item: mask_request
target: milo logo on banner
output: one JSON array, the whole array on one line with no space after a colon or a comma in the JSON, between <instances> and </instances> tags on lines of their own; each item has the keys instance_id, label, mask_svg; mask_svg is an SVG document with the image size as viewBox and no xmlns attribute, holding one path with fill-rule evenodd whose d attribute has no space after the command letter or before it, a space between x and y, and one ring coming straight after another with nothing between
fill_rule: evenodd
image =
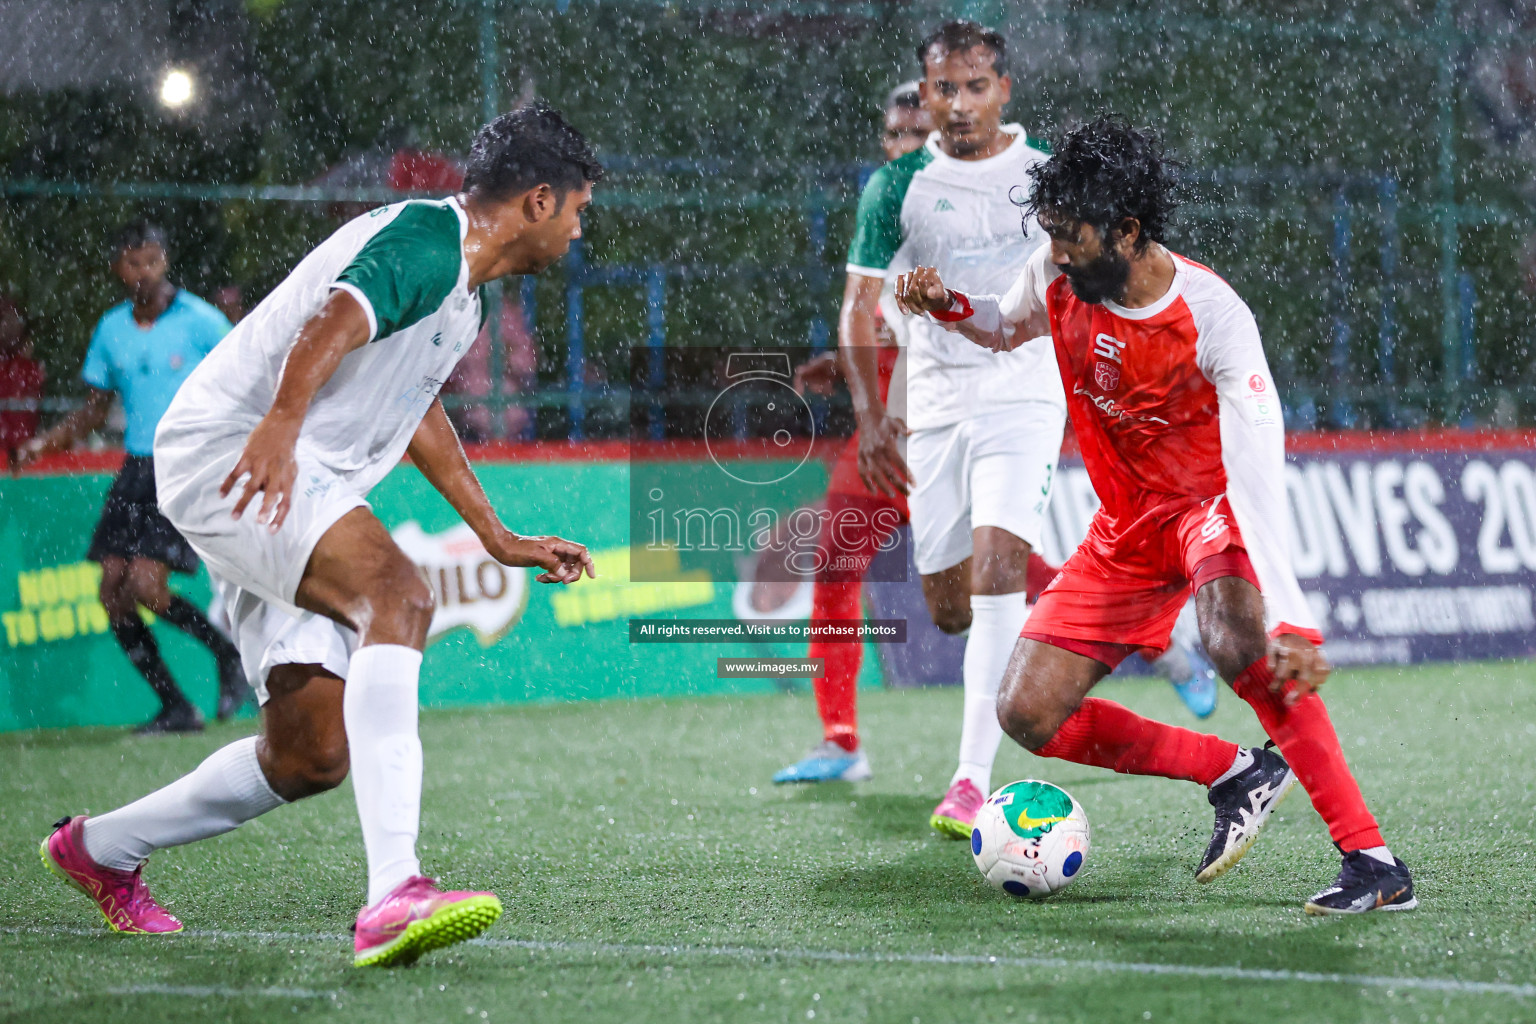
<instances>
[{"instance_id":1,"label":"milo logo on banner","mask_svg":"<svg viewBox=\"0 0 1536 1024\"><path fill-rule=\"evenodd\" d=\"M503 566L488 554L469 526L462 523L442 533L428 534L413 520L393 530L391 535L403 551L423 570L438 603L429 631L429 641L461 626L471 629L482 646L488 647L497 642L521 618L529 595L527 570Z\"/></svg>"}]
</instances>

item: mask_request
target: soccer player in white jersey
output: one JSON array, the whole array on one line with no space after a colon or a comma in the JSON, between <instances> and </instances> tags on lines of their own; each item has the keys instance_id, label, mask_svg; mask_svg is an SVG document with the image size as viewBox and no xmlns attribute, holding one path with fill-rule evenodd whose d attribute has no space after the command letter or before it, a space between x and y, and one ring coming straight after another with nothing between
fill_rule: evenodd
<instances>
[{"instance_id":1,"label":"soccer player in white jersey","mask_svg":"<svg viewBox=\"0 0 1536 1024\"><path fill-rule=\"evenodd\" d=\"M1281 799L1300 781L1344 858L1338 878L1304 905L1314 915L1415 908L1412 875L1388 848L1348 766L1318 689L1330 672L1318 625L1290 566L1282 413L1254 317L1232 288L1214 272L1162 246L1174 202L1172 169L1155 134L1104 116L1065 133L1049 159L1032 167L1028 213L1050 236L1002 296L954 291L934 267L921 267L897 280L897 298L907 309L935 317L985 350L1053 352L1091 481L1103 503L1085 540L1037 602L1008 665L996 711L1007 733L1034 753L1131 774L1161 776L1201 783L1216 811L1215 830L1195 876L1204 883L1226 873L1249 849ZM1088 693L1118 662L1140 646L1162 647L1191 591L1203 640L1224 679L1252 708L1278 750L1251 748L1153 721Z\"/></svg>"},{"instance_id":2,"label":"soccer player in white jersey","mask_svg":"<svg viewBox=\"0 0 1536 1024\"><path fill-rule=\"evenodd\" d=\"M959 766L929 823L942 834L962 839L989 789L991 768L1001 736L994 711L996 688L1026 610L1026 566L1038 540L1062 439L1065 413L1062 389L1036 350L996 358L930 324L915 323L907 343L906 422L894 417L880 399L874 320L884 279L923 264L938 265L947 276L978 292L1001 291L1014 279L1039 240L1020 235L1008 192L1044 154L1017 125L1001 123L1011 88L1003 36L969 21L941 25L917 50L924 72L920 90L937 130L923 147L877 170L861 196L841 319L840 341L860 434L859 471L872 491L908 495L917 566L933 620L945 632L969 631L963 668L965 694Z\"/></svg>"},{"instance_id":3,"label":"soccer player in white jersey","mask_svg":"<svg viewBox=\"0 0 1536 1024\"><path fill-rule=\"evenodd\" d=\"M472 528L490 556L511 567L541 567L540 582L573 583L594 569L584 546L554 537L520 536L504 527L475 477L436 394L484 322L482 285L504 275L537 273L565 255L602 170L585 139L553 108L539 102L495 119L476 134L461 194L441 201L410 201L374 210L346 224L316 249L210 353L183 385L158 426L154 448L160 508L205 560L226 602L247 674L262 703L262 735L230 743L171 785L106 815L63 819L41 846L45 865L89 895L115 932L177 932L182 925L152 899L140 873L153 851L219 835L286 802L333 789L351 772L367 855L369 895L355 925L355 965L407 964L426 951L478 935L500 915L501 903L489 892L443 891L422 874L416 852L423 767L417 729L419 668L435 601L430 587L369 508L365 496L406 454Z\"/></svg>"},{"instance_id":4,"label":"soccer player in white jersey","mask_svg":"<svg viewBox=\"0 0 1536 1024\"><path fill-rule=\"evenodd\" d=\"M976 349L931 323L914 323L908 339L904 421L882 401L875 324L883 282L920 264L935 265L960 286L982 292L1005 290L1044 235L1021 235L1009 193L1046 154L1016 124L1001 123L1011 89L1004 37L971 21L943 24L918 46L923 101L937 130L922 147L877 170L861 196L854 240L850 248L840 330L844 367L859 425L859 475L873 492L894 495L908 493L917 569L934 623L947 633L969 632L962 670L965 693L958 767L929 821L947 838L968 839L972 822L987 793L1001 734L994 711L997 687L1027 610L1026 589L1031 552L1038 547L1066 418L1063 393L1046 355L1030 348L998 357Z\"/></svg>"}]
</instances>

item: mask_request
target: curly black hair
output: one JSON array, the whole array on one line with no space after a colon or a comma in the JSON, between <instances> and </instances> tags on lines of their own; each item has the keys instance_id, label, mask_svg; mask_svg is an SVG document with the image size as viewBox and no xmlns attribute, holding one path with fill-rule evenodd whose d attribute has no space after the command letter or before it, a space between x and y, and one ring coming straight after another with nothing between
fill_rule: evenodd
<instances>
[{"instance_id":1,"label":"curly black hair","mask_svg":"<svg viewBox=\"0 0 1536 1024\"><path fill-rule=\"evenodd\" d=\"M464 179L465 190L498 201L545 183L550 186L561 204L568 193L600 180L605 172L587 139L557 110L542 100L535 100L527 105L502 115L480 128L473 141Z\"/></svg>"},{"instance_id":2,"label":"curly black hair","mask_svg":"<svg viewBox=\"0 0 1536 1024\"><path fill-rule=\"evenodd\" d=\"M1151 128L1138 128L1122 117L1104 113L1090 121L1066 127L1054 141L1050 158L1028 169L1031 185L1027 201L1023 205L1026 219L1045 213L1049 219L1094 225L1106 238L1130 217L1141 224L1136 250L1142 252L1149 243L1162 241L1178 202L1176 175L1179 164L1165 153L1160 136Z\"/></svg>"}]
</instances>

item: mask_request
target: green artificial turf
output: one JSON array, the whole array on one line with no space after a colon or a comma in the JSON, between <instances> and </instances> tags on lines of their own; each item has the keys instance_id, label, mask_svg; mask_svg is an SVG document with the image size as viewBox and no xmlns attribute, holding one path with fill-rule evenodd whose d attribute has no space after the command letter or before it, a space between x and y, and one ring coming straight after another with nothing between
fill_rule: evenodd
<instances>
[{"instance_id":1,"label":"green artificial turf","mask_svg":"<svg viewBox=\"0 0 1536 1024\"><path fill-rule=\"evenodd\" d=\"M1301 902L1332 879L1339 863L1320 821L1297 791L1241 867L1209 887L1191 877L1210 830L1210 810L1197 787L1044 761L1006 744L993 782L1042 775L1073 791L1093 823L1093 851L1077 884L1045 903L1021 903L985 887L964 844L938 840L924 822L953 769L960 703L958 690L863 693L862 723L876 778L865 784L780 789L768 777L818 738L808 695L507 708L423 715L427 772L421 852L426 869L448 885L494 888L507 908L484 942L435 953L410 970L352 970L349 928L364 890L362 849L349 788L277 811L223 838L157 855L146 870L155 894L188 925L187 935L154 938L107 935L85 898L43 872L36 845L59 814L106 810L182 773L251 725L214 728L201 737L143 740L104 730L0 736L0 1019L34 1021L381 1020L600 1021L1185 1022L1536 1021L1536 793L1529 751L1536 745L1536 690L1523 663L1340 672L1327 690L1342 739L1393 849L1414 868L1422 907L1415 913L1321 920L1304 917ZM1106 683L1101 693L1176 724L1194 724L1165 683ZM1410 979L1381 985L1303 977L1150 972L1134 965L1173 965ZM1263 739L1249 710L1227 692L1210 728L1251 744ZM1524 987L1514 992L1469 989L1475 981Z\"/></svg>"}]
</instances>

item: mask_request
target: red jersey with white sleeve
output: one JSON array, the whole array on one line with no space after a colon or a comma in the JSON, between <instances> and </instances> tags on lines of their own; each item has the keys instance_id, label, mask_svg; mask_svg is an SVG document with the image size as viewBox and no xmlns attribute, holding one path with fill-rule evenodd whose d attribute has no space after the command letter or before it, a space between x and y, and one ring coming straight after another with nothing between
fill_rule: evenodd
<instances>
[{"instance_id":1,"label":"red jersey with white sleeve","mask_svg":"<svg viewBox=\"0 0 1536 1024\"><path fill-rule=\"evenodd\" d=\"M1263 595L1271 631L1293 633L1321 643L1314 616L1291 567L1284 481L1284 427L1279 403L1253 314L1232 288L1210 269L1172 253L1175 280L1161 299L1140 309L1083 302L1050 260L1048 244L1033 254L1014 286L1003 296L965 296L974 311L966 320L967 334L988 336L996 347L1008 348L1015 331L1034 333L1048 323L1072 422L1092 484L1102 503L1083 545L1063 569L1060 617L1068 621L1031 620L1025 632L1053 633L1093 641L1164 646L1169 629L1191 582L1249 572L1230 569L1245 551ZM1145 598L1139 612L1125 603L1139 596Z\"/></svg>"}]
</instances>

